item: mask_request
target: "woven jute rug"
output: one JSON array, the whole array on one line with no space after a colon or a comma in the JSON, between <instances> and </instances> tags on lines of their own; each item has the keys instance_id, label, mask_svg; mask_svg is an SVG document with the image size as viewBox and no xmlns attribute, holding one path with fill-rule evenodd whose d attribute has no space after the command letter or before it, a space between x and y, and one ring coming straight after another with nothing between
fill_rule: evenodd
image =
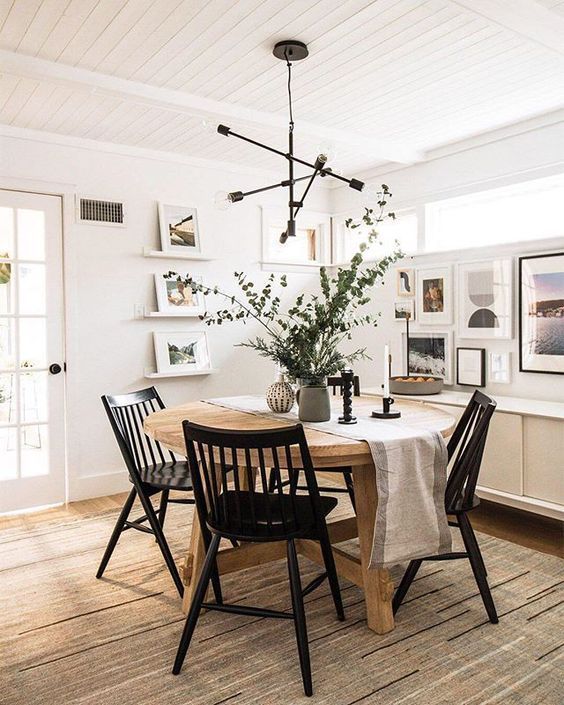
<instances>
[{"instance_id":1,"label":"woven jute rug","mask_svg":"<svg viewBox=\"0 0 564 705\"><path fill-rule=\"evenodd\" d=\"M121 539L102 581L93 577L117 513L109 510L83 518L46 524L32 530L8 529L0 535L0 666L1 672L0 703L10 705L271 705L311 702L303 694L292 622L206 612L202 616L180 677L170 673L183 622L179 599L152 537L129 530ZM380 637L366 627L362 591L342 580L346 622L337 622L326 584L306 599L315 702L331 705L375 704L438 705L534 704L561 705L563 701L564 617L564 561L484 535L479 537L500 619L498 626L488 623L467 560L425 564L397 616L396 630ZM227 576L223 581L226 600L280 609L291 608L285 561L277 562ZM167 517L167 532L174 555L181 561L189 539L191 507L175 505ZM318 566L300 558L304 582L318 573Z\"/></svg>"}]
</instances>

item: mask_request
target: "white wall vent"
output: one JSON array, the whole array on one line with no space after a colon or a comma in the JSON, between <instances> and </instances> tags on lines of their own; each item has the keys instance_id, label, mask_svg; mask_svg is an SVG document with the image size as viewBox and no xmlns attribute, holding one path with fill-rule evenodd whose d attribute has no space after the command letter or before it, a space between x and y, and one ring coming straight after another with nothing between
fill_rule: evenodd
<instances>
[{"instance_id":1,"label":"white wall vent","mask_svg":"<svg viewBox=\"0 0 564 705\"><path fill-rule=\"evenodd\" d=\"M124 203L117 201L112 201L83 197L77 198L77 220L81 223L95 223L116 226L125 226L125 214Z\"/></svg>"}]
</instances>

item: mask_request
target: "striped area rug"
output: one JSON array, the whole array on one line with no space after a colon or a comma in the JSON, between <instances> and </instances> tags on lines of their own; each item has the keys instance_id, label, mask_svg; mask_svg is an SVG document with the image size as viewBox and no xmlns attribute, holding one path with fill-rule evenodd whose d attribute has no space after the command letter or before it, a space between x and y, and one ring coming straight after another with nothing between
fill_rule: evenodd
<instances>
[{"instance_id":1,"label":"striped area rug","mask_svg":"<svg viewBox=\"0 0 564 705\"><path fill-rule=\"evenodd\" d=\"M292 622L207 612L201 617L181 676L173 677L170 672L183 622L179 600L152 538L132 531L123 535L102 581L93 577L117 512L105 511L85 518L43 525L33 530L7 529L0 536L0 631L1 673L0 702L4 705L272 705L306 702L302 687ZM337 623L326 584L307 598L307 614L314 683L314 701L329 705L407 704L412 705L562 704L564 645L563 560L483 535L479 536L500 618L500 625L489 625L466 560L425 564L399 612L395 632L380 637L366 628L362 591L342 580L347 622ZM278 562L230 575L223 580L226 599L279 609L291 607L285 562ZM188 543L190 506L173 505L167 517L167 531L173 552L180 560ZM316 575L319 568L301 557L303 582Z\"/></svg>"}]
</instances>

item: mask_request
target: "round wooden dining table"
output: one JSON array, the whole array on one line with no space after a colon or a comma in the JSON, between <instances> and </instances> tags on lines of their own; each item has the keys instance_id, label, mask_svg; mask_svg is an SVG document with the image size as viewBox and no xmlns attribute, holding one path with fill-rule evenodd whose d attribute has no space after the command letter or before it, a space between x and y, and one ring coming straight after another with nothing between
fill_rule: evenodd
<instances>
[{"instance_id":1,"label":"round wooden dining table","mask_svg":"<svg viewBox=\"0 0 564 705\"><path fill-rule=\"evenodd\" d=\"M377 504L376 474L369 446L366 442L332 434L307 426L305 432L314 466L322 477L324 468L328 470L333 467L352 467L356 501L356 516L344 501L327 520L332 545L358 538L359 551L352 553L342 546L334 545L333 550L338 574L364 590L368 626L380 635L394 629L392 602L394 586L387 568L369 568ZM174 452L182 456L186 454L181 422L186 419L200 424L227 430L255 430L280 427L295 422L227 408L203 401L188 403L153 413L145 421L146 433ZM262 564L286 557L285 542L270 543L248 543L220 550L217 561L220 575ZM394 410L401 411L401 419L393 421L426 432L439 432L446 438L451 435L455 424L453 416L425 401L396 400ZM205 550L196 511L194 511L189 549L181 573L185 587L182 609L187 613L205 556ZM309 540L297 540L297 547L299 552L320 565L324 565L319 544ZM370 411L381 406L380 398L372 396L361 396L354 399L355 414L370 416ZM338 482L339 474L326 472L326 477ZM341 408L342 400L336 396L332 402L336 408ZM241 473L241 482L246 483L246 475Z\"/></svg>"}]
</instances>

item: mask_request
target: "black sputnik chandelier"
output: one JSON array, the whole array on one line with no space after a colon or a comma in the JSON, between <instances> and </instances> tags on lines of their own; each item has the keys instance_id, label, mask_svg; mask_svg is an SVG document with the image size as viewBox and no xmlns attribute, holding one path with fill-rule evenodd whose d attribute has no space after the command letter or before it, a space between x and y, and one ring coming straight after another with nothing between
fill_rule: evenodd
<instances>
[{"instance_id":1,"label":"black sputnik chandelier","mask_svg":"<svg viewBox=\"0 0 564 705\"><path fill-rule=\"evenodd\" d=\"M288 71L288 96L289 112L288 151L284 152L235 132L231 128L221 124L217 126L217 132L226 137L234 137L281 156L288 161L288 178L278 183L249 191L217 192L215 202L218 208L227 208L232 204L242 201L245 197L282 187L288 188L289 198L288 202L289 214L286 230L280 235L280 242L285 243L288 238L296 235L296 216L303 207L304 201L316 177L330 177L346 183L352 188L359 192L364 189L365 183L355 178L349 179L334 172L327 165L328 155L324 153L319 153L314 163L309 162L298 157L294 153L294 124L292 104L291 82L292 76L292 63L306 58L309 52L305 43L295 40L286 40L276 43L273 49L273 55L278 59L285 61ZM310 174L296 178L294 174L294 168L297 163L313 170ZM299 182L308 180L301 197L296 197L295 185Z\"/></svg>"}]
</instances>

